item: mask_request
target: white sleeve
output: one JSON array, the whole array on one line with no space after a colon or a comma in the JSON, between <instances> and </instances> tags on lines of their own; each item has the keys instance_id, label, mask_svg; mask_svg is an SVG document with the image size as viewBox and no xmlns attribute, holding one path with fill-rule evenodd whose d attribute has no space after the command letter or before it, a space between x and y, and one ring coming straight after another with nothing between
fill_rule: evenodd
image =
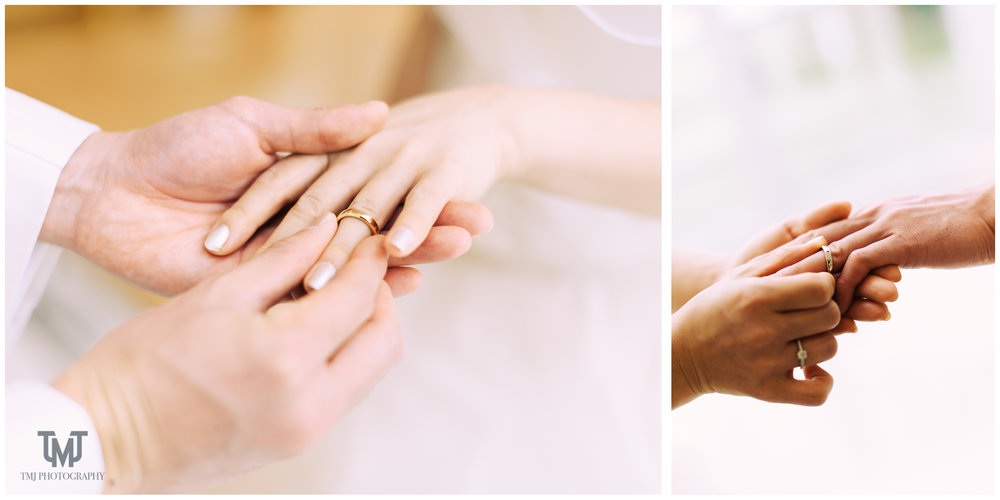
<instances>
[{"instance_id":1,"label":"white sleeve","mask_svg":"<svg viewBox=\"0 0 1000 500\"><path fill-rule=\"evenodd\" d=\"M33 381L21 381L9 384L5 390L6 418L5 426L6 456L6 493L102 493L104 481L104 465L102 448L95 428L85 409L74 400L47 384Z\"/></svg>"},{"instance_id":2,"label":"white sleeve","mask_svg":"<svg viewBox=\"0 0 1000 500\"><path fill-rule=\"evenodd\" d=\"M60 171L78 147L98 127L10 89L5 89L6 128L5 133L5 237L6 345L8 352L21 333L39 299L60 252L58 247L37 241Z\"/></svg>"},{"instance_id":3,"label":"white sleeve","mask_svg":"<svg viewBox=\"0 0 1000 500\"><path fill-rule=\"evenodd\" d=\"M98 127L7 88L4 95L5 121L5 291L6 353L10 352L39 299L60 251L57 246L36 242L60 172L78 146ZM103 488L104 463L102 449L90 417L82 406L49 385L41 382L24 381L12 383L5 388L6 493L100 493Z\"/></svg>"}]
</instances>

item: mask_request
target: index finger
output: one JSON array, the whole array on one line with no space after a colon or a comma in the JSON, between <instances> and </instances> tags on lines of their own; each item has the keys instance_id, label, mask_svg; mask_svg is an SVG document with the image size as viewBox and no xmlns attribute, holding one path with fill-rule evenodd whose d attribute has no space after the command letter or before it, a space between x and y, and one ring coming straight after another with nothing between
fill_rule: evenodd
<instances>
[{"instance_id":1,"label":"index finger","mask_svg":"<svg viewBox=\"0 0 1000 500\"><path fill-rule=\"evenodd\" d=\"M830 301L834 295L835 279L828 273L822 272L820 273L803 273L798 275L783 277L770 276L759 278L761 286L759 292L772 306L774 311L787 311L816 308L822 306Z\"/></svg>"},{"instance_id":2,"label":"index finger","mask_svg":"<svg viewBox=\"0 0 1000 500\"><path fill-rule=\"evenodd\" d=\"M375 297L386 271L387 255L384 249L384 236L368 237L357 246L346 263L326 285L300 299L289 311L305 323L303 329L318 337L314 343L303 343L315 346L316 352L326 357L372 316L375 306Z\"/></svg>"}]
</instances>

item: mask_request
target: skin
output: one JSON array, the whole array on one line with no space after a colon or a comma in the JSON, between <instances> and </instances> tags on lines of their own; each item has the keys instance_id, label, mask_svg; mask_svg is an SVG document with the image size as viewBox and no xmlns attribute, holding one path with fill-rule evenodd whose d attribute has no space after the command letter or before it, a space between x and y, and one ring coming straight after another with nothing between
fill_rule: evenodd
<instances>
[{"instance_id":1,"label":"skin","mask_svg":"<svg viewBox=\"0 0 1000 500\"><path fill-rule=\"evenodd\" d=\"M835 271L840 270L837 286L836 300L842 312L850 307L850 299L872 269L892 263L905 268L927 267L938 268L953 268L993 263L995 259L995 185L990 185L961 192L934 196L914 196L890 199L864 208L846 219L806 233L803 238L821 234L831 241ZM784 275L813 270L825 265L821 256L812 256L778 273Z\"/></svg>"},{"instance_id":2,"label":"skin","mask_svg":"<svg viewBox=\"0 0 1000 500\"><path fill-rule=\"evenodd\" d=\"M851 206L845 202L835 202L820 206L804 214L792 217L758 235L745 247L735 255L707 255L675 250L672 257L672 311L676 311L695 295L727 276L736 277L742 272L740 267L755 258L789 242L805 242L805 236L817 237L817 232L843 220L850 214ZM885 303L897 300L898 294L894 283L902 279L897 266L889 265L872 270L857 289L849 310L845 311L838 329L844 331L857 331L856 321L876 321L886 319L890 313ZM819 267L802 269L797 272L825 272L825 264L820 260ZM817 252L813 259L822 259L822 254ZM781 270L778 274L793 274Z\"/></svg>"},{"instance_id":3,"label":"skin","mask_svg":"<svg viewBox=\"0 0 1000 500\"><path fill-rule=\"evenodd\" d=\"M890 318L886 304L899 298L895 285L901 277L897 266L889 265L872 270L857 288L849 307L843 315L832 299L836 275L825 272L825 264L820 260L820 267L786 272L809 259L822 259L820 248L827 240L815 233L843 221L852 209L847 202L835 202L818 207L805 214L791 218L759 235L734 256L702 256L674 252L672 284L674 314L672 318L672 407L676 408L704 394L714 392L751 396L765 401L811 405L822 405L832 389L833 378L816 364L834 357L837 347L835 335L858 330L855 321L876 321ZM793 368L798 366L796 339L801 339L808 356L803 381L793 378Z\"/></svg>"},{"instance_id":4,"label":"skin","mask_svg":"<svg viewBox=\"0 0 1000 500\"><path fill-rule=\"evenodd\" d=\"M147 311L108 333L96 346L55 380L52 385L80 403L92 417L105 453L105 493L180 492L198 490L214 485L261 465L301 453L369 391L400 357L403 343L390 291L382 280L388 262L380 236L361 243L349 262L325 289L295 302L280 301L299 281L337 229L332 216L276 244L239 267L206 280L160 306Z\"/></svg>"},{"instance_id":5,"label":"skin","mask_svg":"<svg viewBox=\"0 0 1000 500\"><path fill-rule=\"evenodd\" d=\"M135 284L168 296L189 289L204 278L230 270L253 256L271 233L274 225L264 225L240 250L223 256L211 255L201 247L202 239L217 220L246 189L280 160L279 152L322 153L354 147L380 129L388 113L384 103L314 109L289 108L246 97L238 97L170 118L146 128L122 132L95 132L79 147L61 173L39 239L68 248ZM441 211L423 247L406 259L392 259L391 267L453 258L467 250L473 236L491 228L491 214L479 204L452 204ZM397 294L411 292L420 285L420 274L412 268L394 268L385 278Z\"/></svg>"},{"instance_id":6,"label":"skin","mask_svg":"<svg viewBox=\"0 0 1000 500\"><path fill-rule=\"evenodd\" d=\"M224 255L237 250L255 230L274 215L280 200L299 198L265 245L296 231L323 210L338 213L349 206L372 215L382 226L403 205L387 233L387 251L394 257L407 256L426 238L434 221L449 202L479 198L499 179L515 180L553 192L650 214L659 214L660 158L660 111L658 102L623 101L575 93L493 86L466 88L419 97L394 107L384 128L353 150L329 155L286 159L275 166L282 171L251 187L233 207L221 215L218 224L232 228L232 237L218 253ZM370 234L368 227L357 219L347 218L320 260L339 269L358 241ZM306 278L306 289L310 287L312 274Z\"/></svg>"},{"instance_id":7,"label":"skin","mask_svg":"<svg viewBox=\"0 0 1000 500\"><path fill-rule=\"evenodd\" d=\"M828 273L806 273L782 277L768 276L788 262L795 262L817 251L825 241L818 239L804 244L788 244L752 260L735 272L700 292L672 316L672 407L676 408L704 394L715 392L749 396L766 401L811 405L823 404L832 388L833 378L816 364L834 357L837 348L834 332L842 317L833 300L834 278ZM804 372L805 380L795 380L792 370L798 366L796 339L801 339L808 356Z\"/></svg>"}]
</instances>

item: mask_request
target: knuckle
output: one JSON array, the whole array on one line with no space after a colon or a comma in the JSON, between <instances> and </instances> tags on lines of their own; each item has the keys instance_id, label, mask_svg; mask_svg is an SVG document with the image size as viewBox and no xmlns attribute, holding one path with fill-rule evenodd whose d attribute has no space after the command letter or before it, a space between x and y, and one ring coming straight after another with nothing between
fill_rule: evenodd
<instances>
[{"instance_id":1,"label":"knuckle","mask_svg":"<svg viewBox=\"0 0 1000 500\"><path fill-rule=\"evenodd\" d=\"M224 217L228 222L235 223L239 223L249 219L250 215L243 203L238 202L233 205L225 212Z\"/></svg>"},{"instance_id":2,"label":"knuckle","mask_svg":"<svg viewBox=\"0 0 1000 500\"><path fill-rule=\"evenodd\" d=\"M803 404L809 406L821 406L827 401L829 394L829 390L824 390L820 391L816 391L808 393L803 396Z\"/></svg>"},{"instance_id":3,"label":"knuckle","mask_svg":"<svg viewBox=\"0 0 1000 500\"><path fill-rule=\"evenodd\" d=\"M327 210L325 201L320 197L314 193L308 191L301 195L291 211L300 213L303 218L310 220L315 219L323 212Z\"/></svg>"},{"instance_id":4,"label":"knuckle","mask_svg":"<svg viewBox=\"0 0 1000 500\"><path fill-rule=\"evenodd\" d=\"M866 268L870 259L868 252L863 249L858 249L850 254L847 258L847 263L844 264L846 268L848 263L853 267L862 266L860 267Z\"/></svg>"},{"instance_id":5,"label":"knuckle","mask_svg":"<svg viewBox=\"0 0 1000 500\"><path fill-rule=\"evenodd\" d=\"M822 313L823 326L830 328L834 327L841 321L841 315L839 307L836 302L831 301L823 306Z\"/></svg>"},{"instance_id":6,"label":"knuckle","mask_svg":"<svg viewBox=\"0 0 1000 500\"><path fill-rule=\"evenodd\" d=\"M239 109L251 106L255 103L256 99L243 95L239 95L226 98L221 104L226 107L235 109Z\"/></svg>"},{"instance_id":7,"label":"knuckle","mask_svg":"<svg viewBox=\"0 0 1000 500\"><path fill-rule=\"evenodd\" d=\"M825 353L828 360L835 357L838 352L839 347L838 342L834 336L830 335L828 340L824 344Z\"/></svg>"},{"instance_id":8,"label":"knuckle","mask_svg":"<svg viewBox=\"0 0 1000 500\"><path fill-rule=\"evenodd\" d=\"M834 262L843 262L845 258L845 250L842 244L838 241L833 241L835 242L830 242L827 246L831 252ZM846 258L850 258L847 255Z\"/></svg>"},{"instance_id":9,"label":"knuckle","mask_svg":"<svg viewBox=\"0 0 1000 500\"><path fill-rule=\"evenodd\" d=\"M753 286L748 287L741 287L736 291L735 304L737 312L748 313L757 310L762 307L768 294L762 293L759 287Z\"/></svg>"},{"instance_id":10,"label":"knuckle","mask_svg":"<svg viewBox=\"0 0 1000 500\"><path fill-rule=\"evenodd\" d=\"M343 242L334 241L328 246L323 255L323 259L334 263L338 269L343 263L347 262L352 252L353 248L351 248Z\"/></svg>"},{"instance_id":11,"label":"knuckle","mask_svg":"<svg viewBox=\"0 0 1000 500\"><path fill-rule=\"evenodd\" d=\"M352 202L349 207L366 213L377 219L379 215L379 211L377 209L377 202L368 196L357 196Z\"/></svg>"},{"instance_id":12,"label":"knuckle","mask_svg":"<svg viewBox=\"0 0 1000 500\"><path fill-rule=\"evenodd\" d=\"M796 232L797 226L797 221L794 219L790 219L785 221L781 225L781 229L784 233L787 240L793 240L800 235Z\"/></svg>"},{"instance_id":13,"label":"knuckle","mask_svg":"<svg viewBox=\"0 0 1000 500\"><path fill-rule=\"evenodd\" d=\"M273 188L275 184L280 184L284 176L283 169L273 165L270 169L269 167L259 174L254 184L260 186L267 188Z\"/></svg>"},{"instance_id":14,"label":"knuckle","mask_svg":"<svg viewBox=\"0 0 1000 500\"><path fill-rule=\"evenodd\" d=\"M261 359L262 371L270 384L280 390L291 390L299 386L303 377L303 359L290 349L279 346L270 345L265 349L261 350L258 355Z\"/></svg>"},{"instance_id":15,"label":"knuckle","mask_svg":"<svg viewBox=\"0 0 1000 500\"><path fill-rule=\"evenodd\" d=\"M417 165L421 163L427 152L427 147L421 138L412 138L406 140L398 150L393 159L392 163L396 165Z\"/></svg>"}]
</instances>

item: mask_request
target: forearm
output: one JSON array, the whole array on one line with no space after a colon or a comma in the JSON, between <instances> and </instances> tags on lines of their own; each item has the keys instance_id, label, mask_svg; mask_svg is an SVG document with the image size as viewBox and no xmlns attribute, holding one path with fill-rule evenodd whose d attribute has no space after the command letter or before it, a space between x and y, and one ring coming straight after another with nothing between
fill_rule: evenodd
<instances>
[{"instance_id":1,"label":"forearm","mask_svg":"<svg viewBox=\"0 0 1000 500\"><path fill-rule=\"evenodd\" d=\"M615 99L574 92L503 87L500 109L511 128L518 153L509 177L539 188L569 196L658 216L660 212L661 179L661 126L659 101L640 101Z\"/></svg>"},{"instance_id":2,"label":"forearm","mask_svg":"<svg viewBox=\"0 0 1000 500\"><path fill-rule=\"evenodd\" d=\"M727 259L725 256L688 252L675 249L672 253L671 284L671 293L672 311L675 312L697 294L717 281Z\"/></svg>"}]
</instances>

